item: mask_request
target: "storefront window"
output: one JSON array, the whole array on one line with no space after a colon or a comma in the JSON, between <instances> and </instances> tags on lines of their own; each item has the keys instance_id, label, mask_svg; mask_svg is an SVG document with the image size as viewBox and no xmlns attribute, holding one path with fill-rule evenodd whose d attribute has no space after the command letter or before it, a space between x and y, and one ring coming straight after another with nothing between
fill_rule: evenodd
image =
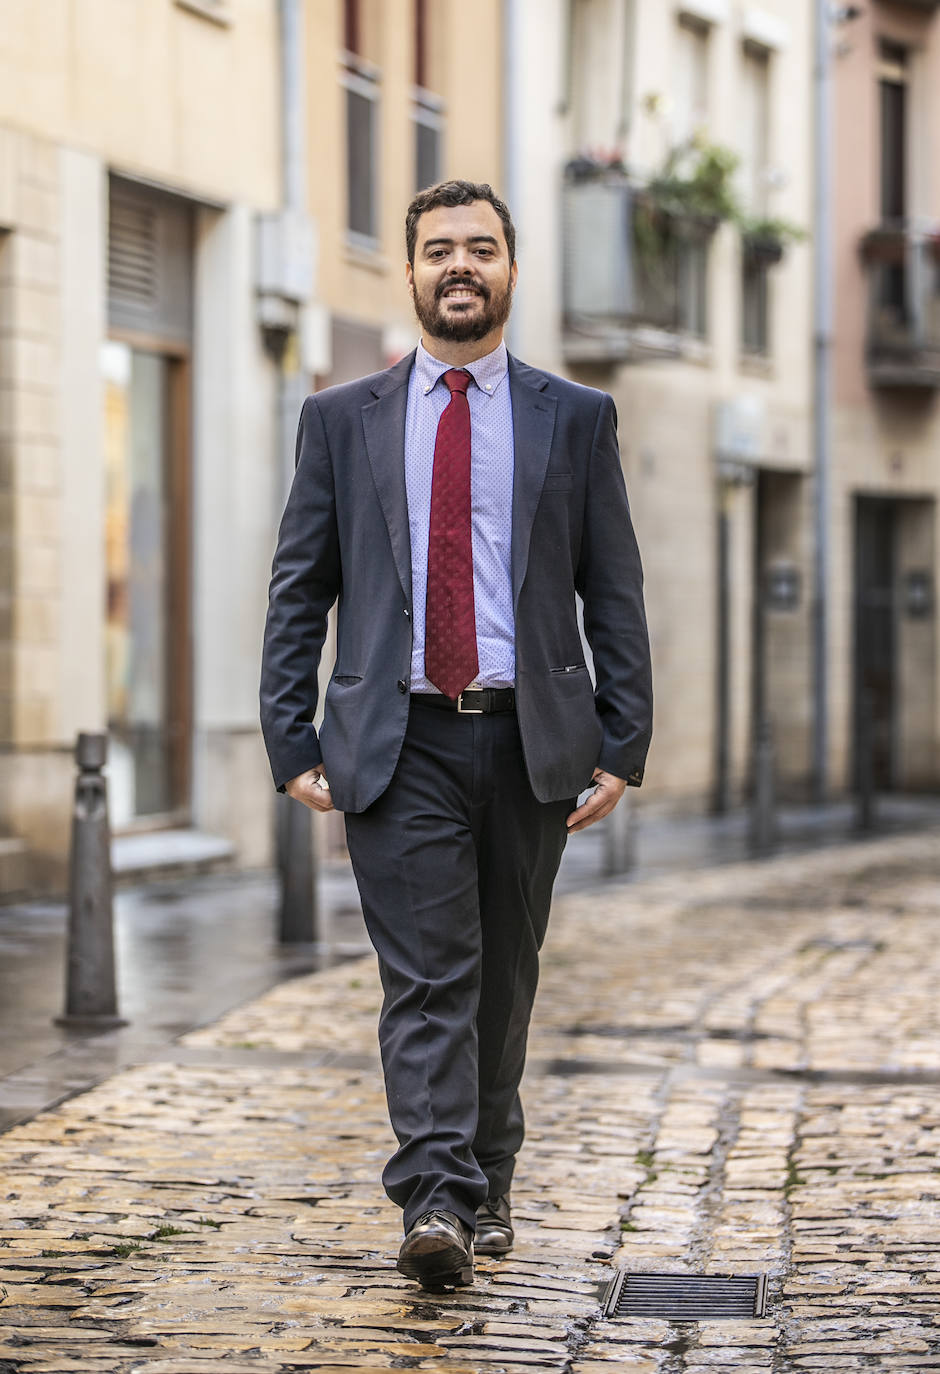
<instances>
[{"instance_id":1,"label":"storefront window","mask_svg":"<svg viewBox=\"0 0 940 1374\"><path fill-rule=\"evenodd\" d=\"M104 348L106 477L106 660L112 816L117 826L141 817L172 813L179 799L174 795L173 764L175 725L172 706L173 647L170 562L173 536L168 445L171 359L111 341Z\"/></svg>"}]
</instances>

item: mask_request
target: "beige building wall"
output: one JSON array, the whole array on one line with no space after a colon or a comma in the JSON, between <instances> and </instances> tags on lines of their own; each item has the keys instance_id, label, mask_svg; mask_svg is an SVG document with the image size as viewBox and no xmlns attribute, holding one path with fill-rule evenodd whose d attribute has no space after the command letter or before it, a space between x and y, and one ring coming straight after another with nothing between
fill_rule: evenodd
<instances>
[{"instance_id":1,"label":"beige building wall","mask_svg":"<svg viewBox=\"0 0 940 1374\"><path fill-rule=\"evenodd\" d=\"M936 787L940 778L940 662L935 610L940 486L940 343L938 282L931 293L934 318L932 350L909 353L905 386L904 367L893 385L880 385L866 358L871 320L870 291L878 266L866 265L861 249L863 237L882 225L879 86L882 43L893 44L905 54L908 126L905 152L907 237L935 234L940 223L940 178L936 169L940 144L940 18L935 7L876 0L840 29L834 60L834 278L835 306L831 576L830 711L833 727L831 767L836 783L851 782L856 747L853 735L859 685L855 617L856 506L860 496L896 502L894 590L897 599L894 673L895 715L893 724L896 788ZM904 603L907 573L928 573L932 605L925 616L912 616Z\"/></svg>"},{"instance_id":2,"label":"beige building wall","mask_svg":"<svg viewBox=\"0 0 940 1374\"><path fill-rule=\"evenodd\" d=\"M320 294L333 317L358 323L381 335L380 358L389 362L414 346L419 334L404 283L404 222L406 207L417 188L413 147L412 96L414 85L414 0L389 0L363 7L363 59L375 71L378 96L378 231L375 246L367 250L351 243L347 227L343 5L333 0L309 0L308 47L309 96L310 206L320 232ZM499 191L502 179L501 0L483 0L473 8L472 23L461 0L432 0L428 5L428 65L433 94L440 99L442 124L442 176L490 182Z\"/></svg>"},{"instance_id":3,"label":"beige building wall","mask_svg":"<svg viewBox=\"0 0 940 1374\"><path fill-rule=\"evenodd\" d=\"M782 784L794 794L805 788L810 767L810 635L811 547L808 539L810 447L810 255L806 242L794 244L768 274L770 338L765 357L747 356L741 348L741 241L735 227L719 226L708 251L706 337L672 336L667 358L640 350L630 362L575 363L566 346L561 292L565 269L561 206L565 162L577 156L620 158L637 185L660 170L669 151L692 131L743 156L748 146L743 90L745 52L754 49L766 56L768 115L764 213L810 229L811 6L808 0L766 0L760 7L717 0L600 0L568 7L559 0L520 0L512 7L517 35L509 79L522 87L509 112L515 174L511 190L520 232L520 278L511 337L513 349L527 359L611 392L617 402L623 462L646 573L656 699L654 737L641 803L699 807L714 804L717 780L719 664L719 514L724 513L727 536L727 801L741 797L749 784L753 719L755 589L770 569L754 567L758 493L763 492L766 561L785 557L800 581L797 605L765 613L765 707L774 726ZM733 462L718 462L717 422L722 406L758 417L745 454ZM688 34L701 39L705 56L694 93L683 43ZM772 476L788 474L793 482L773 485Z\"/></svg>"},{"instance_id":4,"label":"beige building wall","mask_svg":"<svg viewBox=\"0 0 940 1374\"><path fill-rule=\"evenodd\" d=\"M124 0L59 0L52 6L5 0L0 8L4 37L0 121L6 126L31 132L53 144L93 153L114 168L189 190L203 198L240 199L272 208L279 203L277 67L277 7L266 0L208 0L204 4L167 0L128 5Z\"/></svg>"},{"instance_id":5,"label":"beige building wall","mask_svg":"<svg viewBox=\"0 0 940 1374\"><path fill-rule=\"evenodd\" d=\"M325 346L320 361L303 373L302 381L317 389L370 373L393 363L414 347L420 334L405 283L404 221L407 205L418 189L413 115L416 95L415 0L359 0L359 52L346 51L345 6L337 0L308 0L307 58L308 88L309 209L318 226L320 329ZM459 0L425 0L425 92L441 123L439 177L490 182L499 193L503 182L502 41L501 0L481 0L470 16ZM366 74L376 98L375 235L367 244L349 230L346 125L346 81L350 72ZM342 818L335 814L317 819L321 852L341 854L345 842ZM325 689L331 665L332 635L321 660L321 688Z\"/></svg>"},{"instance_id":6,"label":"beige building wall","mask_svg":"<svg viewBox=\"0 0 940 1374\"><path fill-rule=\"evenodd\" d=\"M71 755L76 730L105 728L103 390L98 354L108 334L106 273L109 173L117 172L190 201L200 225L194 250L196 314L190 407L195 422L188 436L196 517L193 599L193 763L198 779L190 818L243 842L242 861L266 860L269 802L263 796L264 766L255 713L256 649L264 605L247 584L263 580L272 515L274 369L262 349L255 313L254 216L279 206L278 7L269 0L62 0L52 5L0 0L0 425L0 892L62 885L74 770ZM201 763L214 729L230 739L209 786ZM220 574L234 544L242 547L243 599ZM227 654L203 652L198 634L211 626L229 637ZM239 492L214 502L211 494L235 473ZM259 501L268 517L258 530Z\"/></svg>"}]
</instances>

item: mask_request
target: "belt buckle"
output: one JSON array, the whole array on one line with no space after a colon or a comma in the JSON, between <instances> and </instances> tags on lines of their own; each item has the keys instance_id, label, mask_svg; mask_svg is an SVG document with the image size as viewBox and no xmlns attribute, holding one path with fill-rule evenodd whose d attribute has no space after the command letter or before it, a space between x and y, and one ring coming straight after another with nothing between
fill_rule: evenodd
<instances>
[{"instance_id":1,"label":"belt buckle","mask_svg":"<svg viewBox=\"0 0 940 1374\"><path fill-rule=\"evenodd\" d=\"M457 702L457 712L461 714L476 715L485 713L483 707L477 708L463 707L463 701L464 691L458 695ZM479 691L482 697L483 689L478 688L473 690Z\"/></svg>"}]
</instances>

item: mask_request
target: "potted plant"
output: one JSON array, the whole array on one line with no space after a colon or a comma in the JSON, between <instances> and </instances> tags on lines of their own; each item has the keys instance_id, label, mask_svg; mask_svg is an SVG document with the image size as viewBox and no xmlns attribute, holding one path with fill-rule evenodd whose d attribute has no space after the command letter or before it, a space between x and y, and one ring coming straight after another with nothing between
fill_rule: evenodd
<instances>
[{"instance_id":1,"label":"potted plant","mask_svg":"<svg viewBox=\"0 0 940 1374\"><path fill-rule=\"evenodd\" d=\"M671 151L661 172L647 183L646 194L656 210L678 222L706 233L712 233L720 222L735 219L740 212L733 188L733 177L739 162L738 156L730 149L695 138Z\"/></svg>"},{"instance_id":2,"label":"potted plant","mask_svg":"<svg viewBox=\"0 0 940 1374\"><path fill-rule=\"evenodd\" d=\"M859 247L863 261L870 264L903 265L906 259L907 245L907 233L903 226L882 225L869 231L862 237Z\"/></svg>"},{"instance_id":3,"label":"potted plant","mask_svg":"<svg viewBox=\"0 0 940 1374\"><path fill-rule=\"evenodd\" d=\"M739 220L744 255L751 261L769 267L780 262L788 245L806 238L805 230L785 219L767 217L753 218L742 216Z\"/></svg>"}]
</instances>

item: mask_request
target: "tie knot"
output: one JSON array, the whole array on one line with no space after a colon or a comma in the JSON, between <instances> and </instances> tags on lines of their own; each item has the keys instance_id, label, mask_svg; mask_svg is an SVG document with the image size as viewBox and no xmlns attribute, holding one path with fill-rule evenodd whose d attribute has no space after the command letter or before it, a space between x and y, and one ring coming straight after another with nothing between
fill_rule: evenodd
<instances>
[{"instance_id":1,"label":"tie knot","mask_svg":"<svg viewBox=\"0 0 940 1374\"><path fill-rule=\"evenodd\" d=\"M451 369L442 374L451 394L459 393L466 395L471 376L466 370L460 369Z\"/></svg>"}]
</instances>

